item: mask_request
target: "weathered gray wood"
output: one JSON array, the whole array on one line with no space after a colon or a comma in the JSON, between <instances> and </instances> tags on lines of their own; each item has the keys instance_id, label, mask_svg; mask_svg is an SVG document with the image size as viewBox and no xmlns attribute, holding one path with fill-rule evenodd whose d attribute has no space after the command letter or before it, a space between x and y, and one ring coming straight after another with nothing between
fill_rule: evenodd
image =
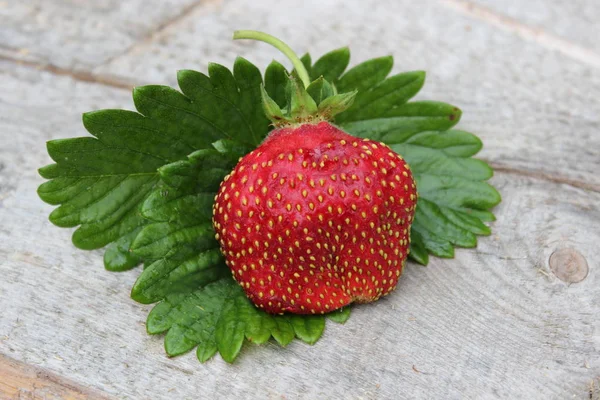
<instances>
[{"instance_id":1,"label":"weathered gray wood","mask_svg":"<svg viewBox=\"0 0 600 400\"><path fill-rule=\"evenodd\" d=\"M30 0L1 2L0 11L0 55L17 59L47 63L63 68L72 69L90 68L120 54L133 44L147 37L158 28L201 4L204 0L173 0L127 1L111 0L91 1Z\"/></svg>"},{"instance_id":2,"label":"weathered gray wood","mask_svg":"<svg viewBox=\"0 0 600 400\"><path fill-rule=\"evenodd\" d=\"M593 50L600 56L600 44L597 39L600 35L600 28L597 23L600 15L600 3L596 1L578 0L567 1L553 0L530 0L526 1L512 0L448 0L468 6L481 6L494 12L501 16L506 16L513 19L517 23L522 23L532 28L537 35L551 34L557 38L565 39L576 45Z\"/></svg>"},{"instance_id":3,"label":"weathered gray wood","mask_svg":"<svg viewBox=\"0 0 600 400\"><path fill-rule=\"evenodd\" d=\"M52 400L110 400L109 398L80 386L62 378L41 369L19 362L0 354L0 398L5 399Z\"/></svg>"},{"instance_id":4,"label":"weathered gray wood","mask_svg":"<svg viewBox=\"0 0 600 400\"><path fill-rule=\"evenodd\" d=\"M356 63L378 55L393 54L396 60L395 71L420 69L428 71L428 80L419 98L450 101L465 110L460 128L476 132L487 144L481 156L500 166L548 174L557 179L575 180L600 189L600 176L595 172L600 162L600 137L597 133L600 122L600 74L598 69L491 25L479 19L469 17L440 1L348 1L277 3L236 0L225 3L214 15L200 10L181 23L176 29L166 30L160 39L97 69L98 73L124 77L136 82L176 84L176 70L184 68L206 69L208 62L219 62L230 67L238 54L264 67L274 58L283 59L277 51L262 43L229 41L234 29L258 27L283 37L299 52L310 50L314 57L337 47L349 45L352 51L352 62Z\"/></svg>"},{"instance_id":5,"label":"weathered gray wood","mask_svg":"<svg viewBox=\"0 0 600 400\"><path fill-rule=\"evenodd\" d=\"M0 62L0 291L0 353L120 398L142 399L201 398L355 398L360 399L445 398L486 398L595 399L599 396L600 376L600 283L598 250L600 214L598 139L600 78L597 69L433 2L379 1L284 4L235 0L214 9L209 16L202 9L166 29L151 42L135 46L127 55L93 71L139 82L173 83L174 71L181 68L205 69L207 61L219 61L230 66L237 53L263 65L279 54L264 45L226 41L233 29L258 27L286 38L294 48L318 53L350 43L355 62L384 53L394 53L398 70L425 68L430 77L423 96L457 103L466 112L460 126L478 133L486 143L485 157L514 171L499 172L493 181L503 195L491 237L482 239L476 250L459 250L455 260L433 259L427 269L410 264L396 292L375 305L357 307L345 327L329 323L324 337L313 347L297 342L282 350L275 345L247 346L234 366L226 364L218 357L201 366L192 353L169 360L164 354L161 338L145 334L144 320L151 307L134 303L127 294L138 272L110 273L102 269L101 252L83 252L70 245L70 231L54 227L46 219L52 207L43 204L34 193L41 180L34 170L49 161L42 143L48 139L83 135L79 113L98 108L131 108L130 92ZM575 256L564 258L564 252L574 250L586 260L588 274L569 274L569 268L585 268ZM46 42L48 54L62 51L58 38L55 43ZM64 48L65 55L76 58L72 48ZM584 189L558 182L568 180Z\"/></svg>"}]
</instances>

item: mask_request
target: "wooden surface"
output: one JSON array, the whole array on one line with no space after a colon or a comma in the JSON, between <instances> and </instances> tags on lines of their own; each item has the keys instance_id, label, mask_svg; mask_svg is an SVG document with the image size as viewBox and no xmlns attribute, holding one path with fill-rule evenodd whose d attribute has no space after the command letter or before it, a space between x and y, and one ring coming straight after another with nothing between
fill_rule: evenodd
<instances>
[{"instance_id":1,"label":"wooden surface","mask_svg":"<svg viewBox=\"0 0 600 400\"><path fill-rule=\"evenodd\" d=\"M109 397L76 384L46 371L14 360L3 355L0 355L0 395L2 395L2 399L36 399L59 400L109 400Z\"/></svg>"},{"instance_id":2,"label":"wooden surface","mask_svg":"<svg viewBox=\"0 0 600 400\"><path fill-rule=\"evenodd\" d=\"M427 0L418 2L389 0L278 2L245 0L217 1L70 1L0 1L0 349L0 398L68 398L72 390L90 390L84 395L131 399L255 398L260 399L509 399L600 399L600 255L600 86L599 9L597 1ZM149 337L143 324L150 307L134 303L127 295L138 271L117 274L103 271L101 251L85 252L72 247L69 230L53 227L46 219L52 208L39 200L34 191L42 181L35 169L49 162L44 145L45 140L84 135L80 113L99 108L131 108L130 87L143 83L173 84L177 68L205 69L210 60L230 65L239 54L262 66L280 55L263 44L230 42L233 29L264 29L286 40L298 53L309 49L314 56L345 44L352 48L352 63L383 54L395 55L395 71L421 69L428 71L428 82L419 97L451 102L464 109L460 128L478 133L486 145L481 155L497 168L493 182L503 195L491 236L480 240L477 250L458 250L454 260L432 259L429 268L409 264L395 293L374 305L356 307L346 326L328 324L323 338L313 347L297 342L284 349L272 344L245 347L238 361L229 366L218 357L201 366L192 353L169 360L164 354L161 337Z\"/></svg>"}]
</instances>

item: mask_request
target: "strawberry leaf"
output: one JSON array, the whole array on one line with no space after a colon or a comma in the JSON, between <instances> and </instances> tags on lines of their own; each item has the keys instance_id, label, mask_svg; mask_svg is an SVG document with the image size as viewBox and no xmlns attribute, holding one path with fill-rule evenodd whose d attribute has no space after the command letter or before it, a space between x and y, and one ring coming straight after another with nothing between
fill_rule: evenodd
<instances>
[{"instance_id":1,"label":"strawberry leaf","mask_svg":"<svg viewBox=\"0 0 600 400\"><path fill-rule=\"evenodd\" d=\"M265 74L265 88L270 98L274 100L280 107L286 107L286 85L289 80L287 71L284 66L276 61L273 61L267 68Z\"/></svg>"},{"instance_id":2,"label":"strawberry leaf","mask_svg":"<svg viewBox=\"0 0 600 400\"><path fill-rule=\"evenodd\" d=\"M108 245L104 255L104 263L107 270L116 272L128 270L136 266L141 262L141 258L131 252L130 248L133 241L141 229L141 226L126 234Z\"/></svg>"},{"instance_id":3,"label":"strawberry leaf","mask_svg":"<svg viewBox=\"0 0 600 400\"><path fill-rule=\"evenodd\" d=\"M243 154L260 143L269 130L268 121L255 102L260 100L260 87L262 79L257 68L246 60L240 58L235 62L233 74L227 68L211 63L208 76L194 71L180 71L178 77L182 93L165 86L147 86L136 88L133 94L134 102L139 113L122 110L102 110L84 114L84 125L92 137L48 141L48 152L55 163L40 169L40 175L51 180L39 186L38 193L42 200L59 207L50 214L50 221L61 227L78 227L73 236L73 243L81 249L95 249L109 245L105 258L106 269L118 271L132 268L141 261L140 254L131 254L130 247L140 227L148 224L156 215L141 207L149 196L156 198L162 167L193 156L199 150L213 148L213 143L235 139L237 150L226 151L230 157L239 157L239 148L244 148ZM211 171L204 174L218 185L224 175ZM190 205L187 199L171 207ZM279 78L281 74L274 68L273 78Z\"/></svg>"},{"instance_id":4,"label":"strawberry leaf","mask_svg":"<svg viewBox=\"0 0 600 400\"><path fill-rule=\"evenodd\" d=\"M348 320L350 316L351 308L352 307L349 306L345 307L327 314L327 317L331 320L337 323L343 324L344 323Z\"/></svg>"},{"instance_id":5,"label":"strawberry leaf","mask_svg":"<svg viewBox=\"0 0 600 400\"><path fill-rule=\"evenodd\" d=\"M348 48L341 48L326 54L319 59L312 65L310 73L312 79L316 79L321 76L329 82L336 81L348 66L350 58L350 52ZM352 88L348 90L356 90Z\"/></svg>"},{"instance_id":6,"label":"strawberry leaf","mask_svg":"<svg viewBox=\"0 0 600 400\"><path fill-rule=\"evenodd\" d=\"M181 160L164 166L159 169L162 182L159 188L150 195L141 206L141 215L152 222L142 229L131 245L131 252L149 263L137 280L131 293L133 299L142 303L152 303L160 300L169 294L193 290L223 277L229 272L223 261L212 227L212 206L216 192L222 180L233 167L240 156L248 150L229 141L216 142L213 149L205 149L194 152L185 160Z\"/></svg>"},{"instance_id":7,"label":"strawberry leaf","mask_svg":"<svg viewBox=\"0 0 600 400\"><path fill-rule=\"evenodd\" d=\"M325 318L320 315L288 315L289 321L293 328L297 337L309 344L314 344L322 335L325 325Z\"/></svg>"},{"instance_id":8,"label":"strawberry leaf","mask_svg":"<svg viewBox=\"0 0 600 400\"><path fill-rule=\"evenodd\" d=\"M81 249L107 248L104 257L105 268L116 272L132 268L141 262L145 265L131 292L132 298L142 303L157 303L148 317L147 327L149 334L165 333L165 350L171 357L197 347L197 357L202 363L218 352L230 363L238 356L246 340L261 345L272 338L284 347L296 337L312 345L321 337L325 324L325 316L269 315L254 307L231 276L217 245L211 223L213 200L218 187L240 158L260 144L271 128L261 106L261 84L274 110L287 108L290 78L284 67L275 61L266 68L264 82L257 67L238 57L232 71L218 64L210 64L208 75L186 69L177 73L180 91L164 86L145 86L134 89L133 98L137 111L104 110L83 114L84 125L92 137L48 141L48 152L55 163L40 169L40 175L49 180L37 189L41 199L56 206L49 219L60 227L77 227L72 242ZM408 102L424 85L425 73L417 71L388 76L393 66L392 56L369 60L346 71L351 53L345 48L324 55L313 64L308 54L302 58L313 82L306 90L319 109L333 109L342 102L345 110L336 116L336 124L356 136L385 142L408 161L415 176L420 197L412 229L411 258L426 265L430 254L452 258L455 246L475 247L477 236L491 233L486 223L495 219L490 210L501 198L486 181L493 175L490 166L472 157L481 149L481 143L475 135L452 129L461 117L460 109L445 103L426 101ZM331 320L343 324L350 316L349 306L326 315ZM358 90L352 107L341 101Z\"/></svg>"},{"instance_id":9,"label":"strawberry leaf","mask_svg":"<svg viewBox=\"0 0 600 400\"><path fill-rule=\"evenodd\" d=\"M413 170L419 192L419 199L412 232L417 234L420 246L438 257L454 257L453 246L468 247L475 247L477 243L476 235L489 235L492 231L471 211L476 210L486 211L500 202L500 196L496 190L486 182L493 175L493 171L485 162L469 157L481 149L481 143L473 134L451 130L443 132L422 132L399 144L390 144L393 150L403 155ZM414 259L420 262L418 253Z\"/></svg>"},{"instance_id":10,"label":"strawberry leaf","mask_svg":"<svg viewBox=\"0 0 600 400\"><path fill-rule=\"evenodd\" d=\"M141 303L148 304L156 302L173 293L187 293L230 274L224 263L218 249L212 249L198 253L190 251L181 251L177 255L157 260L146 267L132 288L131 297Z\"/></svg>"},{"instance_id":11,"label":"strawberry leaf","mask_svg":"<svg viewBox=\"0 0 600 400\"><path fill-rule=\"evenodd\" d=\"M188 294L172 294L156 305L148 316L147 329L150 334L166 333L165 340L165 348L168 355L173 356L186 352L197 346L197 357L202 362L206 361L218 351L226 362L233 362L241 350L245 339L256 344L264 344L271 336L282 346L286 346L296 337L310 344L315 343L322 334L325 324L325 316L271 315L260 311L249 301L241 287L229 276Z\"/></svg>"}]
</instances>

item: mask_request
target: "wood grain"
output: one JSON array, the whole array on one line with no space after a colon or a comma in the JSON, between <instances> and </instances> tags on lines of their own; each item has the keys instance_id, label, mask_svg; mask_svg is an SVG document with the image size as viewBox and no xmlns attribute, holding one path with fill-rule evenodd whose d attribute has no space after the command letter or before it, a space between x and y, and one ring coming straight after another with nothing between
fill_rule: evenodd
<instances>
[{"instance_id":1,"label":"wood grain","mask_svg":"<svg viewBox=\"0 0 600 400\"><path fill-rule=\"evenodd\" d=\"M528 27L537 37L554 36L554 38L571 44L571 48L588 49L596 53L596 57L600 57L600 43L595 39L600 33L600 29L597 24L597 17L600 13L600 3L595 1L577 0L566 2L558 0L531 0L524 2L517 0L449 0L458 3L472 7L474 12L479 8L490 11L499 16L504 16L512 19L513 23Z\"/></svg>"},{"instance_id":2,"label":"wood grain","mask_svg":"<svg viewBox=\"0 0 600 400\"><path fill-rule=\"evenodd\" d=\"M93 70L85 63L88 73L127 82L173 83L174 70L187 67L204 70L208 60L230 65L238 53L263 66L278 54L264 45L226 41L233 29L259 27L286 39L294 48L318 53L350 43L354 62L381 54L393 53L397 60L396 70L427 69L430 78L422 96L457 103L465 113L460 126L481 135L486 147L482 155L499 167L493 182L503 195L491 236L481 239L476 249L459 249L454 260L433 259L426 269L410 263L396 292L374 305L358 306L345 326L329 324L322 339L313 347L297 342L282 350L272 343L262 346L245 346L239 359L231 366L217 357L202 366L191 353L171 360L164 355L162 337L147 336L143 322L151 307L133 303L128 293L139 271L112 274L103 270L101 252L83 252L70 244L71 231L54 227L46 219L52 208L39 200L34 191L42 181L35 169L49 162L43 143L50 139L83 135L80 113L99 108L133 108L129 91L0 60L0 253L0 354L98 392L125 399L191 399L200 398L247 399L433 399L598 399L600 383L600 259L597 251L600 241L599 138L600 76L593 68L477 19L460 14L433 1L311 1L300 4L233 0L206 10L195 11L125 55ZM59 27L43 51L74 61L78 47L63 46ZM573 257L550 259L553 254L578 254L588 267L584 278L572 284ZM77 13L48 2L46 15ZM9 4L8 18L18 22L22 5ZM96 44L101 58L110 53L100 39ZM10 40L24 27L14 22Z\"/></svg>"},{"instance_id":3,"label":"wood grain","mask_svg":"<svg viewBox=\"0 0 600 400\"><path fill-rule=\"evenodd\" d=\"M76 0L68 2L57 0L30 0L25 2L13 1L0 3L0 55L17 60L27 61L74 71L87 70L125 52L129 47L151 35L154 31L179 19L195 7L201 6L202 0L171 0L165 1L151 0L147 1L136 0L124 2L116 0L106 0L89 2ZM143 17L139 14L143 9Z\"/></svg>"},{"instance_id":4,"label":"wood grain","mask_svg":"<svg viewBox=\"0 0 600 400\"><path fill-rule=\"evenodd\" d=\"M36 400L110 400L108 396L90 390L46 371L20 362L0 354L0 398L7 400L11 399Z\"/></svg>"}]
</instances>

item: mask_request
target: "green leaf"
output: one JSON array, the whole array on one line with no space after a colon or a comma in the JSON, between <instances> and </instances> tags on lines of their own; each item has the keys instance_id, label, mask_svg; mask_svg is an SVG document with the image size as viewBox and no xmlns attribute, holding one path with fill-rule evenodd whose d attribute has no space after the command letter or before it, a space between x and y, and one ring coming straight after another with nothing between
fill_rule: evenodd
<instances>
[{"instance_id":1,"label":"green leaf","mask_svg":"<svg viewBox=\"0 0 600 400\"><path fill-rule=\"evenodd\" d=\"M388 144L402 143L417 133L431 131L444 131L454 126L461 113L457 108L451 105L437 102L421 101L401 105L385 113L385 117L379 117L383 114L377 112L378 116L371 119L342 123L343 127L349 132L356 136L384 142ZM357 98L361 96L359 91Z\"/></svg>"},{"instance_id":2,"label":"green leaf","mask_svg":"<svg viewBox=\"0 0 600 400\"><path fill-rule=\"evenodd\" d=\"M326 80L330 82L336 81L348 66L350 58L350 52L347 47L335 50L328 53L323 56L312 65L309 73L312 80L314 80L322 76ZM355 90L355 88L351 88L348 90Z\"/></svg>"},{"instance_id":3,"label":"green leaf","mask_svg":"<svg viewBox=\"0 0 600 400\"><path fill-rule=\"evenodd\" d=\"M344 323L349 319L351 310L351 306L346 306L348 307L345 307L327 314L326 315L327 318L337 323L343 324Z\"/></svg>"},{"instance_id":4,"label":"green leaf","mask_svg":"<svg viewBox=\"0 0 600 400\"><path fill-rule=\"evenodd\" d=\"M289 318L291 324L298 338L309 344L314 344L321 336L324 330L325 322L325 318L321 315L312 315L308 316L300 315L290 315Z\"/></svg>"},{"instance_id":5,"label":"green leaf","mask_svg":"<svg viewBox=\"0 0 600 400\"><path fill-rule=\"evenodd\" d=\"M375 86L385 79L392 69L393 63L393 57L389 56L372 59L357 65L348 71L336 82L336 86L340 92L345 92L354 90L358 90L360 92L365 91Z\"/></svg>"},{"instance_id":6,"label":"green leaf","mask_svg":"<svg viewBox=\"0 0 600 400\"><path fill-rule=\"evenodd\" d=\"M133 98L138 112L119 110L103 110L83 114L84 125L92 137L48 141L48 151L55 163L40 169L40 174L49 181L39 186L38 193L42 200L59 207L52 212L49 220L61 227L78 227L73 236L74 245L83 249L95 249L110 245L105 256L105 267L111 270L123 270L131 268L141 261L140 257L132 254L129 247L133 241L136 232L153 220L165 221L165 215L176 215L172 211L206 205L205 197L186 192L166 197L165 202L144 203L149 197L158 200L165 189L159 180L176 187L199 178L198 185L216 190L222 178L230 171L231 162L252 149L263 140L269 130L268 121L261 110L254 106L260 97L260 86L263 82L258 69L246 60L237 59L232 72L221 66L212 63L209 69L209 76L193 71L179 71L178 78L182 93L165 86L145 86L134 89ZM264 85L275 88L285 70L274 65ZM215 157L211 168L202 169L203 150ZM181 163L193 173L186 178L173 172ZM184 219L183 213L174 219ZM215 146L221 146L221 151L215 150Z\"/></svg>"},{"instance_id":7,"label":"green leaf","mask_svg":"<svg viewBox=\"0 0 600 400\"><path fill-rule=\"evenodd\" d=\"M215 281L230 273L224 262L214 236L212 225L212 206L216 192L222 180L234 166L238 158L246 152L246 148L228 140L222 140L213 144L213 148L196 151L185 159L161 167L159 171L162 183L144 202L141 207L142 216L153 222L144 227L137 236L130 249L133 253L147 260L147 266L137 280L131 292L132 299L144 303L152 303L160 300L171 293L188 292Z\"/></svg>"},{"instance_id":8,"label":"green leaf","mask_svg":"<svg viewBox=\"0 0 600 400\"><path fill-rule=\"evenodd\" d=\"M141 258L136 255L130 250L131 244L141 229L141 227L139 227L118 239L110 244L108 246L104 255L104 264L106 269L110 271L124 271L135 267L141 262Z\"/></svg>"},{"instance_id":9,"label":"green leaf","mask_svg":"<svg viewBox=\"0 0 600 400\"><path fill-rule=\"evenodd\" d=\"M205 341L198 344L197 351L196 355L199 361L203 363L207 361L215 355L218 350L216 343L209 341Z\"/></svg>"},{"instance_id":10,"label":"green leaf","mask_svg":"<svg viewBox=\"0 0 600 400\"><path fill-rule=\"evenodd\" d=\"M214 248L199 252L192 248L183 248L170 257L156 260L147 267L138 278L132 289L131 297L140 303L149 304L159 301L166 296L172 293L179 293L191 291L224 277L230 275L218 248Z\"/></svg>"},{"instance_id":11,"label":"green leaf","mask_svg":"<svg viewBox=\"0 0 600 400\"><path fill-rule=\"evenodd\" d=\"M257 68L246 60L239 58L235 61L233 73L223 66L216 64L209 64L209 77L196 71L184 70L178 72L178 82L183 95L170 88L149 86L143 92L145 96L133 96L139 111L144 112L139 106L138 97L153 101L156 109L155 114L159 112L163 119L184 129L192 129L198 137L208 141L205 145L224 138L255 146L261 141L268 128L268 121L260 109L255 106L260 103L260 86L263 80ZM208 146L196 146L197 149Z\"/></svg>"},{"instance_id":12,"label":"green leaf","mask_svg":"<svg viewBox=\"0 0 600 400\"><path fill-rule=\"evenodd\" d=\"M38 193L44 201L60 206L51 213L50 220L56 225L66 227L80 226L73 236L73 241L76 246L85 249L93 249L102 247L128 234L144 224L144 220L138 213L138 208L141 201L152 189L158 180L156 168L165 162L164 155L157 145L156 132L152 130L145 131L149 139L135 149L132 137L139 135L139 130L147 128L146 123L139 114L114 110L107 110L84 114L84 124L97 138L93 137L48 141L48 152L56 163L41 169L39 174L51 180L39 186ZM127 126L129 130L123 132L123 126ZM106 121L113 119L113 126ZM115 258L109 255L108 262Z\"/></svg>"},{"instance_id":13,"label":"green leaf","mask_svg":"<svg viewBox=\"0 0 600 400\"><path fill-rule=\"evenodd\" d=\"M190 193L184 189L178 189L163 185L160 190L156 190L151 193L142 205L141 210L141 215L151 221L162 222L182 222L191 218L199 220L209 221L212 216L211 208L214 201L214 193L210 192ZM193 210L193 212L188 211Z\"/></svg>"},{"instance_id":14,"label":"green leaf","mask_svg":"<svg viewBox=\"0 0 600 400\"><path fill-rule=\"evenodd\" d=\"M288 73L283 65L274 60L267 68L265 74L265 82L264 86L266 91L270 98L271 98L282 108L286 106L286 96L285 89L288 79Z\"/></svg>"},{"instance_id":15,"label":"green leaf","mask_svg":"<svg viewBox=\"0 0 600 400\"><path fill-rule=\"evenodd\" d=\"M165 338L165 348L168 355L172 356L184 353L198 346L197 353L198 359L203 362L209 359L218 351L226 362L233 362L240 352L245 341L262 345L272 337L282 346L287 345L295 336L310 344L315 343L322 334L325 324L325 316L271 315L256 308L248 299L240 286L229 277L209 284L203 288L186 294L172 294L156 305L150 313L147 320L147 329L150 334L157 334L167 332ZM346 312L340 312L341 320Z\"/></svg>"},{"instance_id":16,"label":"green leaf","mask_svg":"<svg viewBox=\"0 0 600 400\"><path fill-rule=\"evenodd\" d=\"M422 88L425 78L425 73L421 71L417 71L398 74L386 79L368 90L363 91L356 98L352 107L343 113L337 116L336 121L343 123L386 117L393 115L393 109L405 103L417 93Z\"/></svg>"},{"instance_id":17,"label":"green leaf","mask_svg":"<svg viewBox=\"0 0 600 400\"><path fill-rule=\"evenodd\" d=\"M419 231L411 228L411 235L410 252L409 256L414 260L419 263L423 265L427 265L429 261L429 255L428 250L425 246L424 240Z\"/></svg>"},{"instance_id":18,"label":"green leaf","mask_svg":"<svg viewBox=\"0 0 600 400\"><path fill-rule=\"evenodd\" d=\"M495 220L490 210L501 200L497 191L486 182L494 173L486 163L473 158L482 148L481 140L469 133L452 129L461 118L461 111L448 103L410 100L424 85L425 73L418 71L389 76L393 63L392 57L381 57L358 64L346 72L350 57L348 48L332 51L313 63L309 54L301 58L313 82L305 91L293 87L286 68L274 61L267 67L264 82L258 69L245 59L237 58L232 71L218 64L209 64L208 74L183 69L177 74L180 91L164 86L145 86L134 89L133 98L137 111L103 110L84 114L83 123L92 137L48 141L48 152L55 163L38 170L48 181L37 189L41 199L56 206L49 219L60 227L78 227L73 236L74 245L87 250L108 246L104 257L106 269L120 272L143 262L144 267L131 292L132 298L143 303L158 303L148 316L147 327L149 334L165 333L165 350L170 357L197 348L197 357L202 363L218 352L228 362L233 362L248 341L259 345L273 338L283 347L296 338L313 345L322 335L326 318L342 324L350 317L350 306L325 315L269 315L252 305L225 265L212 229L212 202L221 183L240 158L261 144L271 128L260 103L265 97L270 114L291 112L302 113L318 108L324 114L339 111L334 122L353 135L385 142L407 160L415 177L420 198L411 232L411 259L426 265L430 254L452 258L455 246L474 247L477 235L491 234L486 222Z\"/></svg>"},{"instance_id":19,"label":"green leaf","mask_svg":"<svg viewBox=\"0 0 600 400\"><path fill-rule=\"evenodd\" d=\"M223 178L232 169L240 155L245 153L245 148L225 140L214 143L213 149L204 149L193 153L186 159L160 167L159 172L163 183L145 201L141 207L141 215L154 222L149 224L140 231L131 247L133 253L147 260L147 266L137 280L131 292L131 298L142 303L152 303L160 300L169 294L192 291L230 274L220 253L212 225L212 206L216 192Z\"/></svg>"},{"instance_id":20,"label":"green leaf","mask_svg":"<svg viewBox=\"0 0 600 400\"><path fill-rule=\"evenodd\" d=\"M248 303L247 299L243 296L225 298L223 304L216 326L215 333L215 341L219 352L225 361L231 363L236 358L240 351L245 338L246 328L249 323L249 314L255 311L250 308L254 307Z\"/></svg>"},{"instance_id":21,"label":"green leaf","mask_svg":"<svg viewBox=\"0 0 600 400\"><path fill-rule=\"evenodd\" d=\"M167 258L184 246L194 247L198 251L207 250L218 246L214 237L214 232L210 223L191 221L187 223L180 223L176 224L167 222L153 223L145 226L137 236L131 246L131 250L137 255L143 259L154 259Z\"/></svg>"},{"instance_id":22,"label":"green leaf","mask_svg":"<svg viewBox=\"0 0 600 400\"><path fill-rule=\"evenodd\" d=\"M225 152L225 154L215 149L205 149L197 151L191 154L184 160L165 165L159 169L161 180L166 184L174 188L181 189L186 193L211 192L216 192L222 180L231 170L236 163L240 149L232 147L228 147L228 142L218 142L218 144Z\"/></svg>"},{"instance_id":23,"label":"green leaf","mask_svg":"<svg viewBox=\"0 0 600 400\"><path fill-rule=\"evenodd\" d=\"M267 326L270 331L273 338L282 346L287 346L295 337L296 333L293 327L286 318L280 318L273 317L269 318L263 316L263 323Z\"/></svg>"}]
</instances>

